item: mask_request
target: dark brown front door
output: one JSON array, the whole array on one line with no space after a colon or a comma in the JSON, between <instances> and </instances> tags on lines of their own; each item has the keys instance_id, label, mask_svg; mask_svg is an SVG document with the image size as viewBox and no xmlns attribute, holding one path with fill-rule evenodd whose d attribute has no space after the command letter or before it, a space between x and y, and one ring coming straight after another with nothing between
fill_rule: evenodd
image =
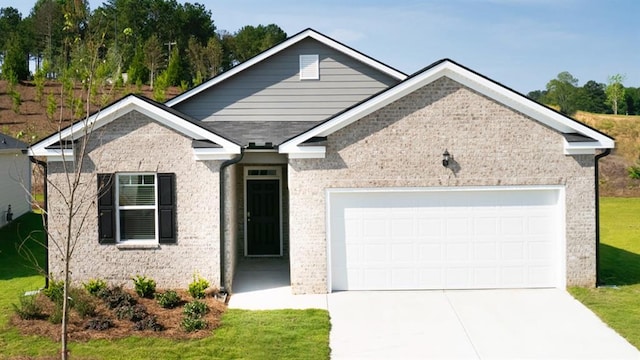
<instances>
[{"instance_id":1,"label":"dark brown front door","mask_svg":"<svg viewBox=\"0 0 640 360\"><path fill-rule=\"evenodd\" d=\"M252 256L276 256L281 255L280 242L280 180L247 180L247 211L246 215L247 227L247 255Z\"/></svg>"}]
</instances>

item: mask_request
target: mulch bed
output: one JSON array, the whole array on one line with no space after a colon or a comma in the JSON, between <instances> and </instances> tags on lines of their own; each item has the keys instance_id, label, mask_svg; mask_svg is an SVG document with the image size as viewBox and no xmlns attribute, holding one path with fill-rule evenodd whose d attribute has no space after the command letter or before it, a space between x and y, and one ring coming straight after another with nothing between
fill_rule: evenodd
<instances>
[{"instance_id":1,"label":"mulch bed","mask_svg":"<svg viewBox=\"0 0 640 360\"><path fill-rule=\"evenodd\" d=\"M181 305L173 309L167 309L160 307L154 299L139 298L133 291L127 291L136 298L137 303L145 306L149 314L157 317L158 322L164 326L164 331L145 330L141 331L133 330L134 323L127 320L119 320L113 310L107 308L105 304L99 299L95 298L96 306L96 316L91 318L81 318L73 309L69 312L68 333L69 339L75 341L86 341L96 339L118 339L133 336L166 338L171 339L197 339L209 336L212 330L220 326L220 318L226 310L226 304L210 296L199 300L207 304L209 311L205 317L208 327L202 330L190 332L186 332L180 325L183 318L183 305L187 302L192 300L191 296L185 291L176 290L183 301ZM14 314L9 322L24 335L36 335L50 338L55 341L59 341L61 334L61 324L53 324L46 319L42 320L24 320ZM115 324L112 328L102 331L85 329L85 324L91 319L97 317L109 318ZM43 308L46 315L50 315L54 310L55 305L43 294L37 294L37 300Z\"/></svg>"}]
</instances>

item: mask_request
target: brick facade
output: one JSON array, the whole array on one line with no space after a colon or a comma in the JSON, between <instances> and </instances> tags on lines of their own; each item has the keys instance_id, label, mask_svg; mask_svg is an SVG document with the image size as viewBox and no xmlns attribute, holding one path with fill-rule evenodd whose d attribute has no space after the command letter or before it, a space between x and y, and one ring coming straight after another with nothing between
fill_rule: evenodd
<instances>
[{"instance_id":1,"label":"brick facade","mask_svg":"<svg viewBox=\"0 0 640 360\"><path fill-rule=\"evenodd\" d=\"M566 205L566 260L567 285L593 286L595 282L595 220L594 197L594 155L566 156L563 152L563 135L532 119L510 109L447 78L442 78L330 135L327 140L326 159L293 159L289 161L291 283L294 293L323 293L327 291L326 188L497 186L510 185L560 185L565 187ZM455 157L450 169L441 165L442 153L446 149Z\"/></svg>"},{"instance_id":2,"label":"brick facade","mask_svg":"<svg viewBox=\"0 0 640 360\"><path fill-rule=\"evenodd\" d=\"M186 288L196 272L208 280L215 286L219 286L219 175L220 161L194 161L190 139L134 111L129 113L94 131L91 137L83 166L84 171L82 179L88 188L80 188L81 199L88 214L75 250L71 267L73 280L77 283L93 278L103 278L114 284L132 285L131 277L139 274L154 278L159 288ZM161 245L153 249L123 249L111 244L98 244L97 211L95 205L97 186L96 174L114 172L170 172L176 174L176 203L177 243L168 245ZM52 241L60 239L66 228L67 218L61 205L63 201L59 193L49 186L49 227ZM58 252L50 245L49 253L50 273L58 280L62 275L62 265ZM64 186L64 171L61 162L49 163L49 179L58 186Z\"/></svg>"}]
</instances>

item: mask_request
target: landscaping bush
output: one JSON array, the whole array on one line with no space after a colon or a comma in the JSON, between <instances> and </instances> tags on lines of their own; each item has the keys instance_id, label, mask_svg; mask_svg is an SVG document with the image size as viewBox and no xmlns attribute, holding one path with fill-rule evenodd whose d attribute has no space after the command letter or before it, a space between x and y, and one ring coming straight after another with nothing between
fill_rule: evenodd
<instances>
[{"instance_id":1,"label":"landscaping bush","mask_svg":"<svg viewBox=\"0 0 640 360\"><path fill-rule=\"evenodd\" d=\"M83 283L83 286L86 291L90 294L94 296L98 296L98 293L104 289L107 288L107 284L104 280L100 279L90 279L87 283Z\"/></svg>"},{"instance_id":2,"label":"landscaping bush","mask_svg":"<svg viewBox=\"0 0 640 360\"><path fill-rule=\"evenodd\" d=\"M174 308L180 304L181 300L177 292L172 290L169 290L163 293L156 294L156 299L158 303L161 307L170 309Z\"/></svg>"},{"instance_id":3,"label":"landscaping bush","mask_svg":"<svg viewBox=\"0 0 640 360\"><path fill-rule=\"evenodd\" d=\"M156 284L154 280L146 277L139 275L132 279L133 280L136 293L141 297L146 298L153 298L156 288Z\"/></svg>"},{"instance_id":4,"label":"landscaping bush","mask_svg":"<svg viewBox=\"0 0 640 360\"><path fill-rule=\"evenodd\" d=\"M191 296L196 299L205 298L205 290L210 286L209 282L205 279L194 273L193 281L188 285L188 291Z\"/></svg>"},{"instance_id":5,"label":"landscaping bush","mask_svg":"<svg viewBox=\"0 0 640 360\"><path fill-rule=\"evenodd\" d=\"M118 319L123 320L127 320L135 322L139 321L147 317L148 313L146 307L140 304L135 305L126 305L119 307L115 309L115 313Z\"/></svg>"},{"instance_id":6,"label":"landscaping bush","mask_svg":"<svg viewBox=\"0 0 640 360\"><path fill-rule=\"evenodd\" d=\"M96 305L91 297L85 292L78 288L74 288L70 291L72 300L70 303L79 315L84 318L91 317L95 316L96 312Z\"/></svg>"},{"instance_id":7,"label":"landscaping bush","mask_svg":"<svg viewBox=\"0 0 640 360\"><path fill-rule=\"evenodd\" d=\"M43 294L56 304L60 306L62 305L64 297L64 281L57 281L50 279L48 287L43 290Z\"/></svg>"},{"instance_id":8,"label":"landscaping bush","mask_svg":"<svg viewBox=\"0 0 640 360\"><path fill-rule=\"evenodd\" d=\"M157 318L158 317L150 315L139 321L137 321L134 325L134 330L141 331L145 330L162 331L164 330L164 326L157 322Z\"/></svg>"},{"instance_id":9,"label":"landscaping bush","mask_svg":"<svg viewBox=\"0 0 640 360\"><path fill-rule=\"evenodd\" d=\"M14 311L21 319L26 320L43 319L46 317L44 314L42 309L38 303L36 296L32 295L22 295L19 299L19 305L12 304Z\"/></svg>"},{"instance_id":10,"label":"landscaping bush","mask_svg":"<svg viewBox=\"0 0 640 360\"><path fill-rule=\"evenodd\" d=\"M183 313L185 316L181 322L181 326L183 327L185 331L190 332L207 328L207 323L204 319L204 317L208 311L207 305L204 303L197 300L193 301L188 303L184 306Z\"/></svg>"},{"instance_id":11,"label":"landscaping bush","mask_svg":"<svg viewBox=\"0 0 640 360\"><path fill-rule=\"evenodd\" d=\"M98 292L98 297L104 301L108 308L115 309L124 306L132 306L136 304L135 299L120 286L110 287L106 288Z\"/></svg>"},{"instance_id":12,"label":"landscaping bush","mask_svg":"<svg viewBox=\"0 0 640 360\"><path fill-rule=\"evenodd\" d=\"M48 317L48 321L53 324L61 324L62 322L63 313L61 305L60 308L56 306L53 311Z\"/></svg>"},{"instance_id":13,"label":"landscaping bush","mask_svg":"<svg viewBox=\"0 0 640 360\"><path fill-rule=\"evenodd\" d=\"M186 317L181 321L181 325L184 330L188 332L191 332L204 329L208 326L205 320L201 318L196 318Z\"/></svg>"},{"instance_id":14,"label":"landscaping bush","mask_svg":"<svg viewBox=\"0 0 640 360\"><path fill-rule=\"evenodd\" d=\"M184 306L183 313L186 317L197 318L201 318L205 316L208 311L208 309L206 304L197 300L188 303Z\"/></svg>"},{"instance_id":15,"label":"landscaping bush","mask_svg":"<svg viewBox=\"0 0 640 360\"><path fill-rule=\"evenodd\" d=\"M86 323L85 328L86 329L96 330L101 331L106 330L114 326L112 321L110 319L104 318L93 318L95 319L91 319Z\"/></svg>"}]
</instances>

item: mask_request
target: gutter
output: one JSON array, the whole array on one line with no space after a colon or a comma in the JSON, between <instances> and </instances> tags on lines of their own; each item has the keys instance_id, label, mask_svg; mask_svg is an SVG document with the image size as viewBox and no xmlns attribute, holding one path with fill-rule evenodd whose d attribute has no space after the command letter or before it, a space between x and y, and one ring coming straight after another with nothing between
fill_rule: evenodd
<instances>
[{"instance_id":1,"label":"gutter","mask_svg":"<svg viewBox=\"0 0 640 360\"><path fill-rule=\"evenodd\" d=\"M220 293L226 293L225 286L226 279L225 276L225 228L226 224L225 219L226 213L224 212L226 199L225 187L224 170L228 167L239 162L243 159L245 147L241 147L241 153L234 158L225 161L221 164L219 172L220 179L219 180L219 193L220 203L219 208L220 220L219 218L220 226L220 278Z\"/></svg>"},{"instance_id":2,"label":"gutter","mask_svg":"<svg viewBox=\"0 0 640 360\"><path fill-rule=\"evenodd\" d=\"M49 253L48 249L49 245L48 226L48 178L47 180L48 174L47 162L43 161L37 159L32 156L28 156L31 162L42 167L44 176L43 187L44 195L44 204L43 208L44 212L43 216L45 233L45 262L44 266L45 278L45 288L49 288L49 261L48 257Z\"/></svg>"},{"instance_id":3,"label":"gutter","mask_svg":"<svg viewBox=\"0 0 640 360\"><path fill-rule=\"evenodd\" d=\"M607 148L601 153L595 156L594 172L595 174L595 220L596 242L595 256L596 258L596 287L602 285L600 279L600 212L600 207L599 184L599 168L598 161L602 158L609 155L611 153L611 149Z\"/></svg>"}]
</instances>

